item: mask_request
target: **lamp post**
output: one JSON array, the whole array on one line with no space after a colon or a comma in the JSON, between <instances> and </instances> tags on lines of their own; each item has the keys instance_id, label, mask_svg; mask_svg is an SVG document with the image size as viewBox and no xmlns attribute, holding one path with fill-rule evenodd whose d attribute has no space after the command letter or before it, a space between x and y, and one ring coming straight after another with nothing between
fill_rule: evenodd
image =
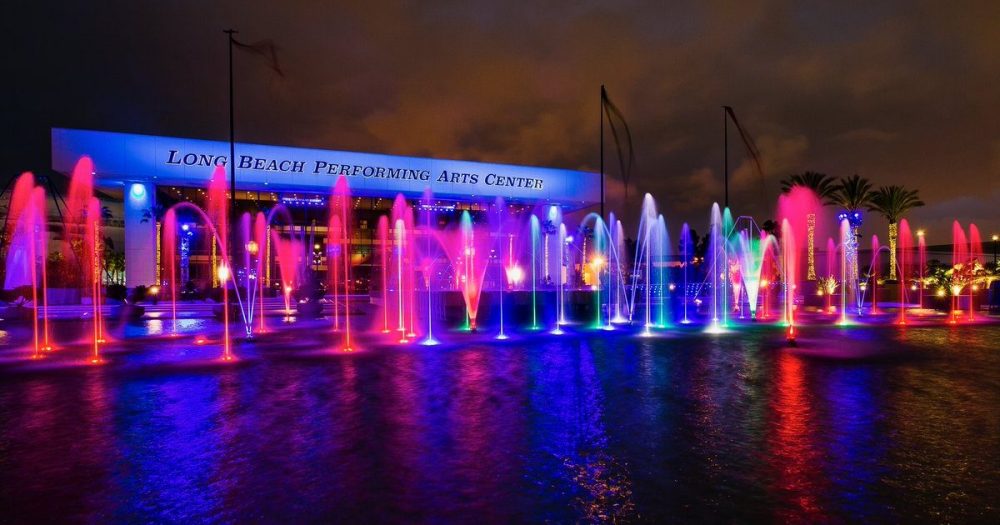
<instances>
[{"instance_id":1,"label":"lamp post","mask_svg":"<svg viewBox=\"0 0 1000 525\"><path fill-rule=\"evenodd\" d=\"M997 265L998 255L998 241L1000 241L1000 235L994 233L991 238L993 245L993 251L994 265Z\"/></svg>"}]
</instances>

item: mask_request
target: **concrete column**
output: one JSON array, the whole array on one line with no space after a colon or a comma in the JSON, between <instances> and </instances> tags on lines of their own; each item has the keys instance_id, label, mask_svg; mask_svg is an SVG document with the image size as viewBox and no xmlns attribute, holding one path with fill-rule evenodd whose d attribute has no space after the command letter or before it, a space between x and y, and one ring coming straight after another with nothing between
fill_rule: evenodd
<instances>
[{"instance_id":1,"label":"concrete column","mask_svg":"<svg viewBox=\"0 0 1000 525\"><path fill-rule=\"evenodd\" d=\"M124 244L126 285L129 289L141 285L149 286L156 283L156 266L157 262L156 245L156 219L153 213L155 202L155 188L151 183L130 181L125 183L124 196L124 206L125 240ZM148 218L143 218L147 211L151 213Z\"/></svg>"}]
</instances>

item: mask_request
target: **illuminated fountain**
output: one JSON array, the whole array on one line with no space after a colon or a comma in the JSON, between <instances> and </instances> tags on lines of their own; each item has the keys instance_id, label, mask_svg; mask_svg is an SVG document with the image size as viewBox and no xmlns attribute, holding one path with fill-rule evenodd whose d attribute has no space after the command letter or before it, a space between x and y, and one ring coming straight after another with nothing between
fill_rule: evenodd
<instances>
[{"instance_id":1,"label":"illuminated fountain","mask_svg":"<svg viewBox=\"0 0 1000 525\"><path fill-rule=\"evenodd\" d=\"M848 325L847 311L848 299L848 277L850 273L849 267L850 261L848 253L850 244L854 236L851 226L846 218L840 219L840 268L841 272L840 315L839 325Z\"/></svg>"},{"instance_id":2,"label":"illuminated fountain","mask_svg":"<svg viewBox=\"0 0 1000 525\"><path fill-rule=\"evenodd\" d=\"M798 266L795 234L788 219L783 219L781 225L782 263L782 273L784 277L785 313L784 317L787 324L786 340L793 344L796 338L795 325L795 292L797 285L797 276Z\"/></svg>"},{"instance_id":3,"label":"illuminated fountain","mask_svg":"<svg viewBox=\"0 0 1000 525\"><path fill-rule=\"evenodd\" d=\"M968 278L971 272L969 266L970 259L969 254L969 247L966 235L962 227L958 221L953 221L953 251L950 289L952 297L952 302L950 324L957 324L960 316L960 296L963 289L968 284Z\"/></svg>"},{"instance_id":4,"label":"illuminated fountain","mask_svg":"<svg viewBox=\"0 0 1000 525\"><path fill-rule=\"evenodd\" d=\"M751 319L757 319L758 296L762 277L762 273L767 255L770 250L775 249L775 238L764 232L742 229L736 236L736 248L735 252L742 279L742 289L745 290Z\"/></svg>"},{"instance_id":5,"label":"illuminated fountain","mask_svg":"<svg viewBox=\"0 0 1000 525\"><path fill-rule=\"evenodd\" d=\"M538 253L541 240L541 225L536 214L531 214L529 219L530 237L530 257L531 279L531 321L530 329L535 330L539 329L537 292L538 284L538 268L539 260Z\"/></svg>"},{"instance_id":6,"label":"illuminated fountain","mask_svg":"<svg viewBox=\"0 0 1000 525\"><path fill-rule=\"evenodd\" d=\"M857 229L850 217L839 217L840 236L827 238L825 268L814 252L816 236L834 228L812 191L796 187L777 201L775 234L762 231L753 218L713 205L704 246L688 223L681 226L677 244L673 246L664 215L651 195L644 195L631 241L618 214L567 213L548 203L529 210L503 201L473 203L466 209L436 202L429 188L415 201L398 194L388 212L378 217L370 252L357 245L354 214L359 202L351 194L347 177L339 177L327 196L324 228L295 226L290 210L277 202L270 210L243 213L231 224L225 169L214 169L203 208L184 201L165 210L159 226L160 285L169 301L170 336L177 337L183 310L180 291L190 281L186 263L196 223L208 232L212 286L221 288L221 358L232 361L234 338L249 345L281 338L279 326L267 327L264 297L274 266L284 306L285 326L323 326L319 333L335 333L337 349L347 352L366 346L366 336L385 343L417 341L428 346L471 338L501 338L545 328L555 335L609 329L648 337L673 325L698 323L709 333L739 332L744 319L767 321L769 301L781 307L786 340L794 342L803 323L836 321L847 325L849 310L860 314L870 288L872 313L879 313L877 292L883 249L876 235L872 237L872 260L864 280L851 276ZM83 158L72 174L62 229L62 250L79 271L74 273L86 303L88 361L102 362L109 335L105 318L103 209L94 194L94 167ZM31 285L32 357L41 357L51 348L48 303L45 191L26 173L13 186L5 234L10 243L6 262L6 288ZM955 222L952 268L938 279L943 292L951 292L949 323L963 319L968 294L968 319L975 320L975 293L984 281L981 237L974 224L965 229ZM897 258L899 311L892 321L904 326L912 312L908 289L917 292L922 305L926 245L920 231L914 248L909 224L904 218L900 222ZM356 288L365 283L363 261L370 262L371 301L359 301ZM242 318L245 337L232 336L230 322ZM370 314L370 324L351 309ZM833 296L840 294L839 315Z\"/></svg>"},{"instance_id":7,"label":"illuminated fountain","mask_svg":"<svg viewBox=\"0 0 1000 525\"><path fill-rule=\"evenodd\" d=\"M566 275L566 245L572 242L573 238L567 236L566 226L560 222L558 226L558 235L556 239L558 248L558 256L551 258L557 261L557 266L558 270L556 279L557 281L557 317L555 327L551 333L557 335L563 334L562 326L566 324L565 310L564 291Z\"/></svg>"},{"instance_id":8,"label":"illuminated fountain","mask_svg":"<svg viewBox=\"0 0 1000 525\"><path fill-rule=\"evenodd\" d=\"M726 254L726 248L725 229L722 214L718 203L714 203L711 210L708 254L707 252L709 273L707 280L710 284L712 293L711 301L712 305L712 313L710 323L707 330L712 333L721 332L726 325L727 314L726 307L725 287L726 279L723 273L728 266L728 258Z\"/></svg>"},{"instance_id":9,"label":"illuminated fountain","mask_svg":"<svg viewBox=\"0 0 1000 525\"><path fill-rule=\"evenodd\" d=\"M881 245L877 235L873 235L871 241L871 246L872 260L869 269L869 274L871 281L871 304L870 313L874 315L879 313L878 308L877 294L878 288L878 279L880 275L880 255L883 249L888 251L888 247ZM862 282L862 291L865 291L865 286Z\"/></svg>"},{"instance_id":10,"label":"illuminated fountain","mask_svg":"<svg viewBox=\"0 0 1000 525\"><path fill-rule=\"evenodd\" d=\"M330 287L333 293L334 330L338 329L338 315L339 305L337 299L339 290L343 290L344 316L344 336L341 350L347 352L354 351L351 336L351 312L350 299L352 278L351 265L350 229L353 223L351 215L351 199L346 177L340 176L335 184L332 198L330 199L328 237L327 243L328 253L333 256L328 258L331 277Z\"/></svg>"},{"instance_id":11,"label":"illuminated fountain","mask_svg":"<svg viewBox=\"0 0 1000 525\"><path fill-rule=\"evenodd\" d=\"M498 310L499 312L499 334L495 337L499 340L504 340L508 338L504 328L504 285L503 280L507 273L506 271L500 271L501 276L498 288L499 302ZM503 197L497 197L495 203L495 208L497 216L497 239L504 240L504 216L503 212L506 207ZM507 242L508 260L506 264L501 263L501 267L505 269L512 266L512 262L509 260L512 256L512 239Z\"/></svg>"},{"instance_id":12,"label":"illuminated fountain","mask_svg":"<svg viewBox=\"0 0 1000 525\"><path fill-rule=\"evenodd\" d=\"M653 310L653 290L657 289L660 316L656 320L662 324L666 319L666 302L661 290L666 284L663 268L669 255L669 238L662 215L658 214L655 201L649 193L644 196L638 231L635 257L632 266L631 291L628 308L630 321L636 310L637 299L636 294L637 290L642 289L643 316L643 335L650 335L652 329L659 323L654 323Z\"/></svg>"},{"instance_id":13,"label":"illuminated fountain","mask_svg":"<svg viewBox=\"0 0 1000 525\"><path fill-rule=\"evenodd\" d=\"M32 358L37 359L42 357L44 352L52 351L48 319L46 263L47 243L45 205L45 193L43 187L36 187L33 175L25 172L17 180L11 195L6 224L5 238L9 240L5 265L5 289L12 289L30 284L31 292L31 302L30 309L25 308L26 313L30 313L32 321ZM43 304L39 314L39 299Z\"/></svg>"},{"instance_id":14,"label":"illuminated fountain","mask_svg":"<svg viewBox=\"0 0 1000 525\"><path fill-rule=\"evenodd\" d=\"M901 326L906 324L906 311L908 302L907 297L907 276L911 273L908 272L907 263L910 259L908 256L911 249L912 241L912 237L908 221L905 218L899 221L898 230L898 237L897 242L898 254L897 258L899 269L898 275L899 299L899 317L897 323Z\"/></svg>"},{"instance_id":15,"label":"illuminated fountain","mask_svg":"<svg viewBox=\"0 0 1000 525\"><path fill-rule=\"evenodd\" d=\"M689 273L694 250L694 243L691 237L691 231L688 223L683 223L680 236L680 243L683 260L682 261L683 285L682 299L683 317L681 321L682 324L691 324L688 308L689 302L688 294L689 286Z\"/></svg>"},{"instance_id":16,"label":"illuminated fountain","mask_svg":"<svg viewBox=\"0 0 1000 525\"><path fill-rule=\"evenodd\" d=\"M438 257L438 252L434 234L435 230L433 216L433 195L428 188L424 193L422 202L424 210L424 249L420 257L420 268L423 278L427 301L425 314L427 330L426 337L419 343L425 346L435 346L441 343L433 336L433 298L434 294L433 279L436 261Z\"/></svg>"},{"instance_id":17,"label":"illuminated fountain","mask_svg":"<svg viewBox=\"0 0 1000 525\"><path fill-rule=\"evenodd\" d=\"M612 213L610 222L612 229L611 249L613 249L615 256L613 261L609 261L612 265L609 269L609 276L610 282L614 287L614 315L610 318L610 323L619 324L624 324L628 322L628 318L631 314L631 306L626 302L624 314L622 302L627 301L626 288L627 283L626 276L629 270L623 257L625 253L625 240L623 224L620 220L615 219L614 213Z\"/></svg>"}]
</instances>

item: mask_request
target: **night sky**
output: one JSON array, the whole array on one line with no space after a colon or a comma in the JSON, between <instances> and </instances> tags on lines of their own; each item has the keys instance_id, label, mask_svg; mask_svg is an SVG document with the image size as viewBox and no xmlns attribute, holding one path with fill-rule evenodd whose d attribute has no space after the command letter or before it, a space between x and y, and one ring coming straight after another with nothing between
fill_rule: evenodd
<instances>
[{"instance_id":1,"label":"night sky","mask_svg":"<svg viewBox=\"0 0 1000 525\"><path fill-rule=\"evenodd\" d=\"M771 217L781 178L796 171L812 170L840 176L858 173L880 184L899 184L918 189L928 205L910 214L913 227L928 227L931 242L948 242L951 219L977 222L986 237L1000 228L1000 2L857 2L850 8L791 1L679 2L532 2L516 8L508 2L292 2L129 1L97 2L16 1L6 6L0 26L4 39L2 170L5 177L23 170L48 168L49 127L57 126L217 139L227 138L226 27L238 28L242 41L274 40L286 76L278 78L260 58L237 54L237 138L241 141L598 170L599 86L603 83L632 126L637 157L631 193L652 192L675 231L685 219L703 230L712 200L722 200L722 105L731 105L762 151L767 180L763 181L751 170L735 132L729 138L735 213ZM866 232L883 233L882 222L872 215Z\"/></svg>"}]
</instances>

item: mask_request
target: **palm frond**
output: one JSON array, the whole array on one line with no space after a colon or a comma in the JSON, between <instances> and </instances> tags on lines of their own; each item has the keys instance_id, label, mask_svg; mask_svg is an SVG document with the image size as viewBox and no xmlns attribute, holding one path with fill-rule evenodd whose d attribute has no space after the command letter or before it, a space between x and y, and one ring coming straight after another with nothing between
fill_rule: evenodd
<instances>
[{"instance_id":1,"label":"palm frond","mask_svg":"<svg viewBox=\"0 0 1000 525\"><path fill-rule=\"evenodd\" d=\"M850 177L840 180L832 199L834 204L841 207L848 212L855 212L870 205L873 194L872 189L872 184L866 179L855 174Z\"/></svg>"},{"instance_id":2,"label":"palm frond","mask_svg":"<svg viewBox=\"0 0 1000 525\"><path fill-rule=\"evenodd\" d=\"M781 192L788 193L795 187L804 187L812 190L817 197L826 205L830 205L835 204L834 197L837 187L836 180L828 175L816 172L807 171L799 174L794 174L781 181Z\"/></svg>"},{"instance_id":3,"label":"palm frond","mask_svg":"<svg viewBox=\"0 0 1000 525\"><path fill-rule=\"evenodd\" d=\"M881 187L876 191L872 195L871 201L868 205L868 209L882 214L890 223L896 223L910 210L916 207L924 206L925 204L919 197L918 190L908 190L901 186L895 185Z\"/></svg>"}]
</instances>

